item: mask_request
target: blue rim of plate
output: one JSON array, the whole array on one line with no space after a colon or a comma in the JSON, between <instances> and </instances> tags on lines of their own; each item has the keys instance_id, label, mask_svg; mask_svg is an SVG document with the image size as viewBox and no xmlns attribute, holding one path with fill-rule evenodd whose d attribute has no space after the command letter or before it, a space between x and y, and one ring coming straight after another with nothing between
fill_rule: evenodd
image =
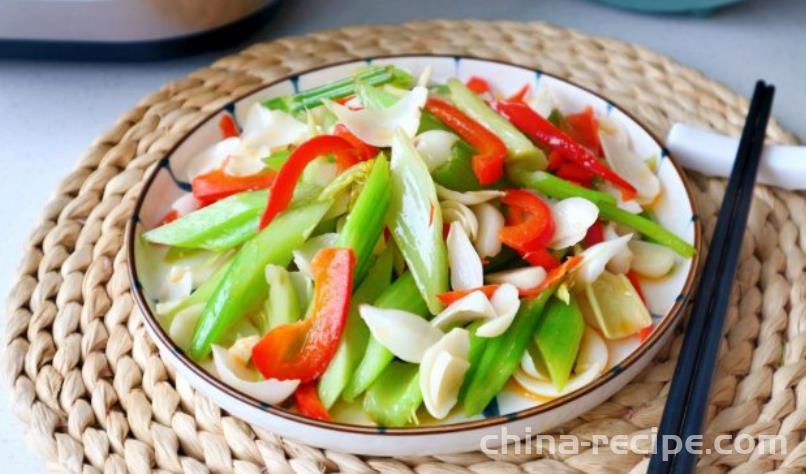
<instances>
[{"instance_id":1,"label":"blue rim of plate","mask_svg":"<svg viewBox=\"0 0 806 474\"><path fill-rule=\"evenodd\" d=\"M656 142L674 167L681 180L687 194L693 215L695 255L691 259L691 267L680 294L676 297L675 302L649 337L622 361L592 382L572 392L544 403L512 413L502 414L490 406L486 411L491 415L484 418L443 425L391 428L317 420L283 408L262 402L231 387L211 374L191 359L175 344L155 318L145 299L135 265L134 241L139 215L149 189L163 166L157 166L151 171L138 195L134 209L128 221L125 236L129 278L133 295L144 321L164 346L170 348L182 363L197 376L223 393L241 402L287 420L325 429L361 435L398 435L403 436L443 434L461 432L491 427L529 418L573 402L604 385L632 366L652 347L659 343L670 329L681 319L685 305L689 302L698 270L702 247L702 226L691 186L682 168L668 153L662 141L637 118L610 100L587 88L565 79L538 69L506 61L466 55L412 53L371 56L335 62L293 73L252 89L211 112L209 116L190 129L162 158L165 163L169 162L172 154L193 134L221 112L231 111L236 103L260 91L286 81L296 82L299 76L334 67L361 62L370 63L376 59L415 58L451 58L458 62L465 59L481 61L524 69L566 83L589 93L622 112Z\"/></svg>"}]
</instances>

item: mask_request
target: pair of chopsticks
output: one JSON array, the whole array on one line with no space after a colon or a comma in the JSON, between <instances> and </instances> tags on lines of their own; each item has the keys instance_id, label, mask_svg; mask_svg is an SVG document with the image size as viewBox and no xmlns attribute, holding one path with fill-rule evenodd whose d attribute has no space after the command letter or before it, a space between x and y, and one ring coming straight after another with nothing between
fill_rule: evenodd
<instances>
[{"instance_id":1,"label":"pair of chopsticks","mask_svg":"<svg viewBox=\"0 0 806 474\"><path fill-rule=\"evenodd\" d=\"M656 440L655 451L651 459L648 472L652 474L669 473L687 473L693 470L698 455L684 448L692 436L700 435L703 425L722 336L724 321L737 268L743 237L745 230L774 95L774 87L759 81L756 85L736 157L729 180L689 321Z\"/></svg>"}]
</instances>

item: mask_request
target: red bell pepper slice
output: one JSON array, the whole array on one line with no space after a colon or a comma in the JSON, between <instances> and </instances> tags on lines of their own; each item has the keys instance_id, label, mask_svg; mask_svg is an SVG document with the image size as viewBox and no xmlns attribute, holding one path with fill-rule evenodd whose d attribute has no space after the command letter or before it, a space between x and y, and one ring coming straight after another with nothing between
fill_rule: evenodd
<instances>
[{"instance_id":1,"label":"red bell pepper slice","mask_svg":"<svg viewBox=\"0 0 806 474\"><path fill-rule=\"evenodd\" d=\"M539 247L532 250L527 251L522 254L522 258L530 264L530 265L543 267L545 270L550 271L559 266L560 262L556 257L549 252L547 248L543 247Z\"/></svg>"},{"instance_id":2,"label":"red bell pepper slice","mask_svg":"<svg viewBox=\"0 0 806 474\"><path fill-rule=\"evenodd\" d=\"M297 379L304 383L312 382L322 375L336 351L344 330L349 309L355 259L352 249L340 248L325 248L317 252L312 261L315 289L314 299L311 313L304 320L289 324L280 325L267 333L253 348L252 355L255 366L267 379L289 380Z\"/></svg>"},{"instance_id":3,"label":"red bell pepper slice","mask_svg":"<svg viewBox=\"0 0 806 474\"><path fill-rule=\"evenodd\" d=\"M502 228L499 234L501 241L508 246L522 253L537 251L540 247L545 247L553 236L555 227L551 209L546 202L531 192L519 189L507 190L505 195L501 198L501 202L508 207L508 225Z\"/></svg>"},{"instance_id":4,"label":"red bell pepper slice","mask_svg":"<svg viewBox=\"0 0 806 474\"><path fill-rule=\"evenodd\" d=\"M485 285L481 287L471 289L457 290L441 293L437 295L440 300L445 306L449 306L458 300L476 291L482 291L489 300L500 286L497 284L492 284L490 285Z\"/></svg>"},{"instance_id":5,"label":"red bell pepper slice","mask_svg":"<svg viewBox=\"0 0 806 474\"><path fill-rule=\"evenodd\" d=\"M308 417L325 421L331 421L331 418L326 408L319 399L315 383L300 384L294 394L295 405L298 411L302 414Z\"/></svg>"},{"instance_id":6,"label":"red bell pepper slice","mask_svg":"<svg viewBox=\"0 0 806 474\"><path fill-rule=\"evenodd\" d=\"M219 128L224 138L238 137L239 135L238 127L233 118L230 114L223 114L219 122Z\"/></svg>"},{"instance_id":7,"label":"red bell pepper slice","mask_svg":"<svg viewBox=\"0 0 806 474\"><path fill-rule=\"evenodd\" d=\"M506 117L513 125L542 146L547 148L551 151L557 151L561 153L568 159L573 161L594 174L614 184L621 190L622 196L625 200L633 199L636 194L635 188L593 155L588 149L576 142L567 134L557 128L549 121L538 114L526 104L521 102L500 101L495 103L496 110Z\"/></svg>"},{"instance_id":8,"label":"red bell pepper slice","mask_svg":"<svg viewBox=\"0 0 806 474\"><path fill-rule=\"evenodd\" d=\"M525 102L525 98L529 93L531 88L529 83L522 86L518 91L507 99L508 101L517 102Z\"/></svg>"},{"instance_id":9,"label":"red bell pepper slice","mask_svg":"<svg viewBox=\"0 0 806 474\"><path fill-rule=\"evenodd\" d=\"M201 206L205 206L224 198L240 192L270 188L275 181L276 173L270 169L253 175L245 176L235 176L227 174L220 168L194 178L191 183L193 196L198 200Z\"/></svg>"},{"instance_id":10,"label":"red bell pepper slice","mask_svg":"<svg viewBox=\"0 0 806 474\"><path fill-rule=\"evenodd\" d=\"M478 95L480 95L490 91L491 90L488 82L484 79L477 76L471 76L467 82L466 87Z\"/></svg>"},{"instance_id":11,"label":"red bell pepper slice","mask_svg":"<svg viewBox=\"0 0 806 474\"><path fill-rule=\"evenodd\" d=\"M356 136L343 124L337 124L334 128L333 134L346 140L355 148L361 160L368 160L374 158L380 150L376 147L368 144L364 142Z\"/></svg>"},{"instance_id":12,"label":"red bell pepper slice","mask_svg":"<svg viewBox=\"0 0 806 474\"><path fill-rule=\"evenodd\" d=\"M536 297L546 289L556 284L557 284L582 262L583 257L579 255L571 257L548 273L544 281L533 289L525 290L520 290L520 295L524 297Z\"/></svg>"},{"instance_id":13,"label":"red bell pepper slice","mask_svg":"<svg viewBox=\"0 0 806 474\"><path fill-rule=\"evenodd\" d=\"M497 181L504 175L504 162L507 151L506 146L499 137L449 103L431 97L426 104L426 109L471 145L476 151L471 162L473 170L481 185L489 185Z\"/></svg>"},{"instance_id":14,"label":"red bell pepper slice","mask_svg":"<svg viewBox=\"0 0 806 474\"><path fill-rule=\"evenodd\" d=\"M344 170L358 161L358 153L353 145L347 139L333 135L320 135L310 139L302 144L293 151L281 168L272 186L269 195L267 206L261 218L260 229L264 228L281 212L285 210L291 201L297 181L309 163L321 156L334 155L340 167Z\"/></svg>"},{"instance_id":15,"label":"red bell pepper slice","mask_svg":"<svg viewBox=\"0 0 806 474\"><path fill-rule=\"evenodd\" d=\"M561 122L561 130L567 134L577 143L583 146L592 152L598 157L604 156L598 132L599 130L599 124L595 117L592 107L588 106L582 112L566 115Z\"/></svg>"},{"instance_id":16,"label":"red bell pepper slice","mask_svg":"<svg viewBox=\"0 0 806 474\"><path fill-rule=\"evenodd\" d=\"M602 242L604 241L604 230L601 221L597 220L587 231L586 235L583 240L583 246L587 248Z\"/></svg>"},{"instance_id":17,"label":"red bell pepper slice","mask_svg":"<svg viewBox=\"0 0 806 474\"><path fill-rule=\"evenodd\" d=\"M180 212L175 209L171 209L168 213L167 212L160 222L160 225L164 225L172 222L176 220L180 217L179 213Z\"/></svg>"}]
</instances>

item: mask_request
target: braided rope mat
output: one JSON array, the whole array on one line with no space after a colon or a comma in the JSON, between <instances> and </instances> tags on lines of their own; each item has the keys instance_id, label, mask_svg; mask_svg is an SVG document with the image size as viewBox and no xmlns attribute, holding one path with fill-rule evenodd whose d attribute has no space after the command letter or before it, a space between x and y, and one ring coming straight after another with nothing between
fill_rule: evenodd
<instances>
[{"instance_id":1,"label":"braided rope mat","mask_svg":"<svg viewBox=\"0 0 806 474\"><path fill-rule=\"evenodd\" d=\"M226 101L280 76L329 62L371 55L410 52L463 54L502 59L540 68L598 91L630 111L662 137L674 121L683 120L733 134L739 133L748 102L699 74L641 47L538 23L435 21L392 26L346 28L256 45L168 85L143 100L94 143L73 172L64 179L32 235L8 301L4 378L10 383L13 410L26 423L29 443L43 455L50 469L73 472L147 472L152 470L198 472L373 472L610 472L643 471L647 462L642 455L587 451L574 455L504 455L489 457L481 453L398 459L370 459L312 448L252 427L220 410L165 367L144 329L129 293L122 233L145 174L185 132ZM800 471L806 464L806 280L806 199L800 194L760 186L756 192L712 400L708 433L782 434L788 441L787 455L739 454L705 456L699 463L704 472ZM645 434L658 424L680 341L679 335L645 372L610 400L560 429L589 440L592 434ZM696 192L707 235L711 233L724 181L695 177ZM773 122L768 135L772 142L792 143L797 140Z\"/></svg>"}]
</instances>

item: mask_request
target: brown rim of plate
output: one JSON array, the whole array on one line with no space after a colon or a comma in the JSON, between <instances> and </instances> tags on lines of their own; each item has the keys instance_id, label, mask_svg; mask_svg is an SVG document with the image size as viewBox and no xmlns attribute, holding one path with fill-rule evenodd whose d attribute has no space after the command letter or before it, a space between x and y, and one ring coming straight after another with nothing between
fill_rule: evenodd
<instances>
[{"instance_id":1,"label":"brown rim of plate","mask_svg":"<svg viewBox=\"0 0 806 474\"><path fill-rule=\"evenodd\" d=\"M526 419L575 401L604 385L626 370L662 339L666 332L677 323L682 316L682 310L689 301L695 277L697 273L702 244L702 230L697 207L687 176L655 134L633 115L594 91L558 76L512 62L466 55L430 54L411 53L372 56L335 62L290 74L245 93L212 112L207 118L189 130L162 158L167 159L191 136L211 119L232 105L262 90L299 76L346 64L364 62L368 64L377 59L411 58L415 57L436 58L468 59L515 67L538 73L566 83L585 91L608 103L631 119L661 147L680 177L687 194L694 219L694 245L696 252L691 259L691 267L680 295L647 340L621 362L617 371L611 369L592 382L575 391L540 405L507 414L453 424L420 427L388 428L316 420L288 410L261 402L231 387L212 375L187 356L183 351L176 350L177 356L192 372L226 395L276 416L315 427L362 435L426 435L468 431ZM139 280L134 263L135 221L141 210L147 193L160 170L159 166L152 170L139 194L125 234L125 241L131 290L145 322L163 345L172 348L176 346L153 315L138 284Z\"/></svg>"}]
</instances>

